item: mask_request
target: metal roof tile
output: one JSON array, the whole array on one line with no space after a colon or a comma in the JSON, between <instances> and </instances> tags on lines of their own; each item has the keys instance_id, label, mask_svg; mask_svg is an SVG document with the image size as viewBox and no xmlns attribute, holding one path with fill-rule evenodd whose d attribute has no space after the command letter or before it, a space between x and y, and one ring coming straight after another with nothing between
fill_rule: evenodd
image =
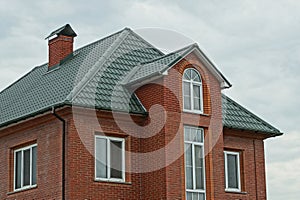
<instances>
[{"instance_id":1,"label":"metal roof tile","mask_svg":"<svg viewBox=\"0 0 300 200\"><path fill-rule=\"evenodd\" d=\"M164 69L182 56L189 47L184 48L170 54L165 55L158 50L131 30L125 29L123 30L76 50L71 57L54 70L48 71L47 64L36 67L31 71L13 84L0 93L0 127L42 111L53 106L69 102L75 105L108 110L127 111L135 113L144 113L146 112L135 94L131 94L128 90L121 85L121 81L127 80L127 82L138 81L156 72ZM258 131L273 134L280 134L279 131L256 116L223 94L223 122L225 127L229 127L248 130Z\"/></svg>"},{"instance_id":2,"label":"metal roof tile","mask_svg":"<svg viewBox=\"0 0 300 200\"><path fill-rule=\"evenodd\" d=\"M234 101L230 98L223 94L222 97L223 122L224 127L225 127L244 130L256 131L273 135L281 135L282 133L277 129L271 125L255 115L239 104Z\"/></svg>"}]
</instances>

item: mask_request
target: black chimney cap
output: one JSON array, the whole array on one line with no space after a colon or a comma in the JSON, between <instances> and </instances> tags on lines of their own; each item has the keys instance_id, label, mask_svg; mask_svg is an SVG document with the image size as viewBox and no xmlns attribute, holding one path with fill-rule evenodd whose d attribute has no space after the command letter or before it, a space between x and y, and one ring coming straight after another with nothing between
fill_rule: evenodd
<instances>
[{"instance_id":1,"label":"black chimney cap","mask_svg":"<svg viewBox=\"0 0 300 200\"><path fill-rule=\"evenodd\" d=\"M54 31L47 37L44 39L49 39L51 37L55 35L59 36L60 35L75 37L77 36L77 35L69 24L67 24L63 26Z\"/></svg>"}]
</instances>

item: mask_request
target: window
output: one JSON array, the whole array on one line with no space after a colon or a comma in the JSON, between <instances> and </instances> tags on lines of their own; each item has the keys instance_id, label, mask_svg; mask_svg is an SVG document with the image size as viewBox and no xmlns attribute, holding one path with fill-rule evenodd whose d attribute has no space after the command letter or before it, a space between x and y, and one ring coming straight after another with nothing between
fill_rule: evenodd
<instances>
[{"instance_id":1,"label":"window","mask_svg":"<svg viewBox=\"0 0 300 200\"><path fill-rule=\"evenodd\" d=\"M37 146L35 143L34 145L28 146L14 151L14 190L17 190L24 189L36 186L37 182L37 170L36 166L37 156Z\"/></svg>"},{"instance_id":2,"label":"window","mask_svg":"<svg viewBox=\"0 0 300 200\"><path fill-rule=\"evenodd\" d=\"M203 113L203 107L202 88L202 82L200 74L194 69L193 68L189 68L184 71L183 80L183 99L184 111L187 111L199 113Z\"/></svg>"},{"instance_id":3,"label":"window","mask_svg":"<svg viewBox=\"0 0 300 200\"><path fill-rule=\"evenodd\" d=\"M185 172L186 178L185 176L186 182L186 200L205 200L205 168L204 170L205 165L204 154L204 136L203 129L195 127L185 126L184 129L185 151Z\"/></svg>"},{"instance_id":4,"label":"window","mask_svg":"<svg viewBox=\"0 0 300 200\"><path fill-rule=\"evenodd\" d=\"M241 190L240 171L240 153L238 152L226 151L224 152L225 160L225 190L228 191L233 191L240 192Z\"/></svg>"},{"instance_id":5,"label":"window","mask_svg":"<svg viewBox=\"0 0 300 200\"><path fill-rule=\"evenodd\" d=\"M125 151L124 140L125 139L112 137L96 136L95 139L95 176L96 180L115 181L125 181Z\"/></svg>"}]
</instances>

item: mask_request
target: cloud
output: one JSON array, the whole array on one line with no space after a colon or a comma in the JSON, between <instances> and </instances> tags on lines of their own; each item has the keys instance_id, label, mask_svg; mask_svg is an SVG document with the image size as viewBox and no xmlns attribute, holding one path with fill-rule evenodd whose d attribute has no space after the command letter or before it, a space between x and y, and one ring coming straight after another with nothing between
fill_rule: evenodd
<instances>
[{"instance_id":1,"label":"cloud","mask_svg":"<svg viewBox=\"0 0 300 200\"><path fill-rule=\"evenodd\" d=\"M268 187L269 199L298 199L300 195L299 186L299 181L300 173L299 169L300 163L300 150L299 146L300 136L299 131L295 131L286 134L285 136L277 139L271 139L267 142L266 147L269 148L274 147L271 151L267 151L266 155L267 167L267 177Z\"/></svg>"}]
</instances>

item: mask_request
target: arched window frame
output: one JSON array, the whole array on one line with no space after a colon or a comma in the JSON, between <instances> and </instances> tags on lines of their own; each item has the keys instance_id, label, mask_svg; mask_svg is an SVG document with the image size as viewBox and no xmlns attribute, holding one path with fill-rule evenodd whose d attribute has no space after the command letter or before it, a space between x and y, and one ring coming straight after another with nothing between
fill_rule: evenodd
<instances>
[{"instance_id":1,"label":"arched window frame","mask_svg":"<svg viewBox=\"0 0 300 200\"><path fill-rule=\"evenodd\" d=\"M182 81L182 86L183 106L183 111L187 112L191 112L201 114L203 114L203 91L202 78L200 74L196 69L192 68L186 68L183 74ZM198 88L197 87L199 88L199 94L196 98L195 95L194 88ZM195 104L195 99L198 98L200 102L199 103L199 109L197 109L197 107ZM185 90L186 90L187 84L190 91L190 96L186 95L187 94ZM188 100L190 104L190 107L186 106L186 101ZM192 74L194 71L196 76L192 76ZM188 74L189 72L190 70L190 74ZM194 80L197 79L199 80ZM188 78L189 76L189 80Z\"/></svg>"}]
</instances>

